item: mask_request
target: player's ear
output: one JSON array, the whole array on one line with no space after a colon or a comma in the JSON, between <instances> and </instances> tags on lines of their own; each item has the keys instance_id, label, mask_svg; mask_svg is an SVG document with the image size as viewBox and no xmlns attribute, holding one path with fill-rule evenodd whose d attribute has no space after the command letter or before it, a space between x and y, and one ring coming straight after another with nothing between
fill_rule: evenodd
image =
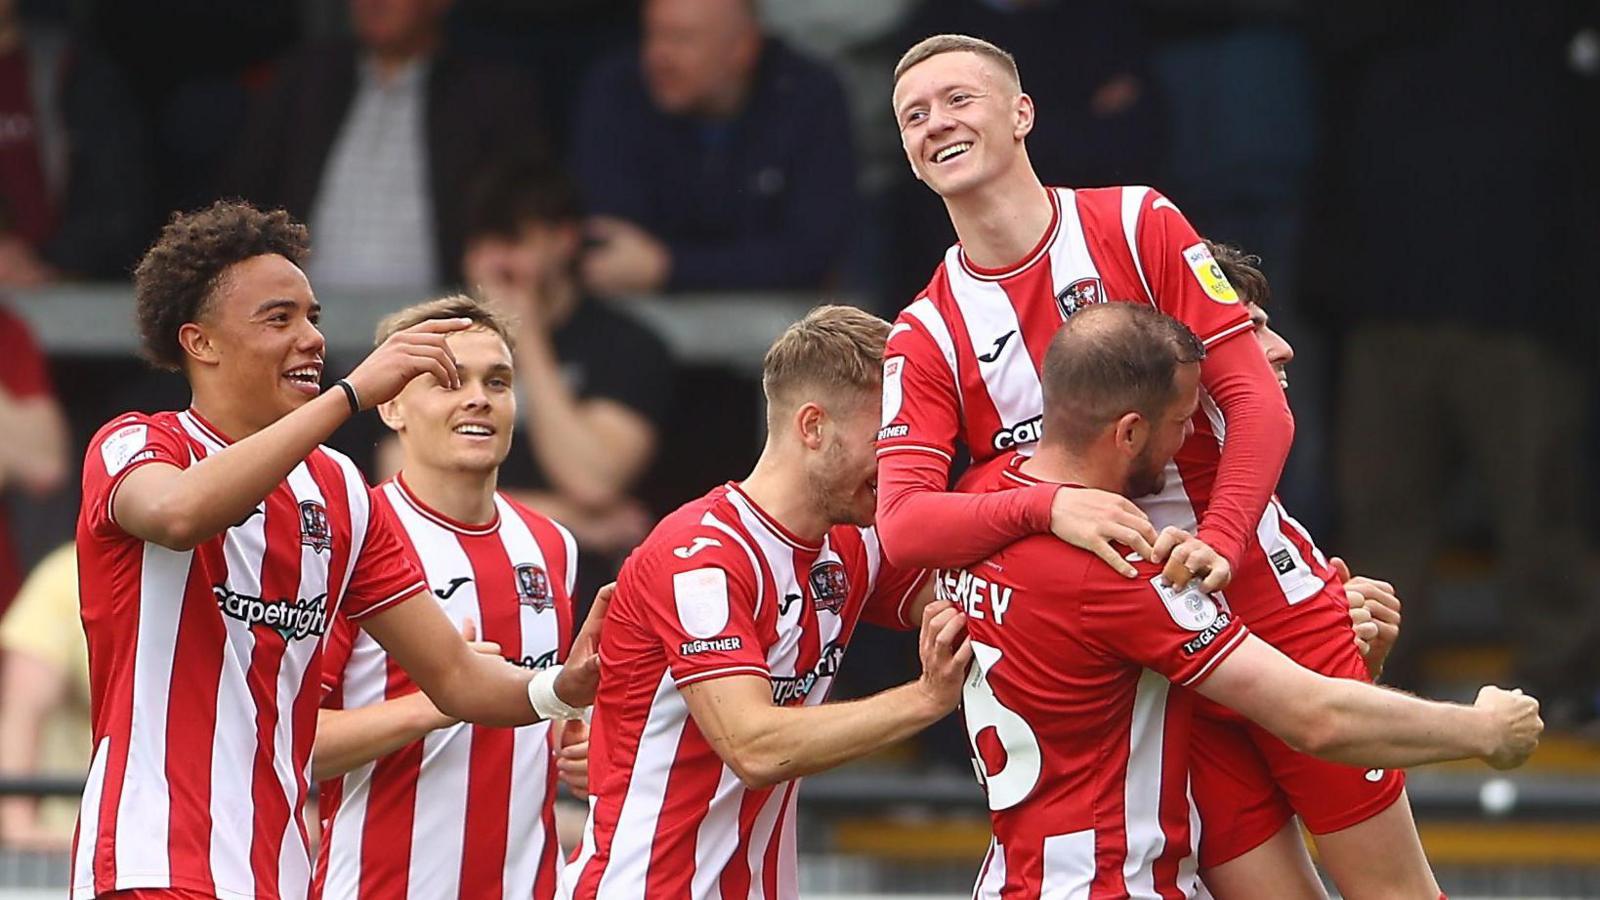
<instances>
[{"instance_id":1,"label":"player's ear","mask_svg":"<svg viewBox=\"0 0 1600 900\"><path fill-rule=\"evenodd\" d=\"M809 450L818 450L822 447L824 426L828 415L820 405L814 402L806 402L797 409L793 420L800 440Z\"/></svg>"},{"instance_id":2,"label":"player's ear","mask_svg":"<svg viewBox=\"0 0 1600 900\"><path fill-rule=\"evenodd\" d=\"M1034 125L1035 117L1035 110L1034 103L1028 94L1019 91L1014 106L1014 140L1023 140L1031 131Z\"/></svg>"},{"instance_id":3,"label":"player's ear","mask_svg":"<svg viewBox=\"0 0 1600 900\"><path fill-rule=\"evenodd\" d=\"M1130 457L1137 456L1148 438L1148 425L1140 413L1131 410L1119 418L1113 426L1116 446L1121 453Z\"/></svg>"},{"instance_id":4,"label":"player's ear","mask_svg":"<svg viewBox=\"0 0 1600 900\"><path fill-rule=\"evenodd\" d=\"M405 428L404 418L400 408L398 398L377 405L377 410L382 421L388 428L397 433L403 432Z\"/></svg>"},{"instance_id":5,"label":"player's ear","mask_svg":"<svg viewBox=\"0 0 1600 900\"><path fill-rule=\"evenodd\" d=\"M203 327L198 322L184 322L179 328L177 335L177 341L184 354L199 363L206 365L216 365L220 360L218 349Z\"/></svg>"}]
</instances>

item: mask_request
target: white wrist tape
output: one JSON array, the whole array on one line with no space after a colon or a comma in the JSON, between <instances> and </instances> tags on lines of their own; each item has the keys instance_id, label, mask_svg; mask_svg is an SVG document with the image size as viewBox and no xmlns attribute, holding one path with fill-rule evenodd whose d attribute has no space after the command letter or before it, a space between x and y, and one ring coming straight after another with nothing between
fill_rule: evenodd
<instances>
[{"instance_id":1,"label":"white wrist tape","mask_svg":"<svg viewBox=\"0 0 1600 900\"><path fill-rule=\"evenodd\" d=\"M563 668L560 664L538 671L528 685L528 696L533 709L545 720L568 720L581 718L585 715L583 709L572 707L558 697L553 686Z\"/></svg>"}]
</instances>

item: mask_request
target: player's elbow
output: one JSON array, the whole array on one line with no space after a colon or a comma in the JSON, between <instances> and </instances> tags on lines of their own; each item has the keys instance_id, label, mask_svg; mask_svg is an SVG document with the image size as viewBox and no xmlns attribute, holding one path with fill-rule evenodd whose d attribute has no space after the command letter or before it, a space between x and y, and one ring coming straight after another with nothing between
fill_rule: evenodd
<instances>
[{"instance_id":1,"label":"player's elbow","mask_svg":"<svg viewBox=\"0 0 1600 900\"><path fill-rule=\"evenodd\" d=\"M1337 754L1346 731L1345 714L1334 690L1330 689L1334 685L1324 685L1322 689L1313 692L1305 702L1287 705L1283 723L1277 731L1279 737L1296 750L1311 756L1325 759Z\"/></svg>"},{"instance_id":2,"label":"player's elbow","mask_svg":"<svg viewBox=\"0 0 1600 900\"><path fill-rule=\"evenodd\" d=\"M763 790L789 779L784 770L784 762L772 754L753 749L746 749L740 751L730 752L725 760L744 786L751 790Z\"/></svg>"}]
</instances>

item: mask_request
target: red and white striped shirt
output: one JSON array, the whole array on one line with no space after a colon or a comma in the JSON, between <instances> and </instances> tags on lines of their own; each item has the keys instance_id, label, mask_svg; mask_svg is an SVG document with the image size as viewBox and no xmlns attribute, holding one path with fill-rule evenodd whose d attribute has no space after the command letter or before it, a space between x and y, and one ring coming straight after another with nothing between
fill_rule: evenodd
<instances>
[{"instance_id":1,"label":"red and white striped shirt","mask_svg":"<svg viewBox=\"0 0 1600 900\"><path fill-rule=\"evenodd\" d=\"M1040 374L1050 341L1065 319L1085 305L1113 301L1149 303L1184 323L1208 346L1252 331L1248 314L1196 233L1170 201L1147 187L1048 190L1055 217L1040 244L1019 264L1001 272L974 267L957 244L950 249L926 290L897 317L887 343L879 455L922 451L952 461L958 439L979 463L1012 449L1029 454L1039 439L1043 408ZM1316 595L1332 572L1304 529L1273 499L1268 503L1236 566L1229 597L1249 622ZM1194 533L1211 499L1225 428L1217 406L1203 393L1192 436L1169 465L1164 491L1137 501L1156 527L1176 526Z\"/></svg>"},{"instance_id":2,"label":"red and white striped shirt","mask_svg":"<svg viewBox=\"0 0 1600 900\"><path fill-rule=\"evenodd\" d=\"M797 896L794 781L750 791L715 752L688 712L680 687L733 674L768 678L778 705L817 705L824 701L858 619L908 629L907 607L925 573L899 571L883 561L873 530L844 526L832 528L819 546L798 539L765 513L733 483L682 507L660 523L623 566L601 638L602 678L592 721L590 767L591 809L579 854L562 877L576 900L673 897L784 900Z\"/></svg>"},{"instance_id":3,"label":"red and white striped shirt","mask_svg":"<svg viewBox=\"0 0 1600 900\"><path fill-rule=\"evenodd\" d=\"M963 710L977 770L989 800L994 837L979 876L975 900L1047 898L1174 900L1196 896L1199 821L1191 800L1189 750L1194 694L1172 685L1195 686L1244 641L1246 630L1221 601L1193 589L1175 592L1159 579L1160 567L1138 562L1141 578L1126 579L1088 553L1045 534L1021 540L976 565L938 573L937 594L965 608L975 663L964 689ZM1025 457L1013 453L1011 466L997 460L963 478L963 491L1001 490L1034 481L1015 468Z\"/></svg>"},{"instance_id":4,"label":"red and white striped shirt","mask_svg":"<svg viewBox=\"0 0 1600 900\"><path fill-rule=\"evenodd\" d=\"M325 828L313 895L334 898L532 898L547 900L555 895L559 852L554 827L555 778L552 725L541 722L513 729L460 724L438 730L389 755L322 784L321 809ZM374 488L374 507L396 521L410 556L421 567L441 607L459 629L468 618L477 624L481 639L498 643L509 661L535 670L562 660L570 646L572 618L571 592L576 573L576 544L571 534L555 522L497 493L495 519L479 527L458 522L426 506L397 478ZM379 645L354 624L342 619L334 625L323 670L325 708L354 709L400 697L418 689Z\"/></svg>"},{"instance_id":5,"label":"red and white striped shirt","mask_svg":"<svg viewBox=\"0 0 1600 900\"><path fill-rule=\"evenodd\" d=\"M187 889L223 898L305 898L312 870L302 811L307 794L324 633L338 614L359 620L415 595L426 587L391 529L372 513L368 488L354 464L333 450L318 448L245 519L189 551L171 550L126 534L113 519L113 498L124 477L141 466L158 462L185 468L224 447L229 441L193 412L130 414L111 421L92 439L83 469L83 497L77 532L81 607L89 648L94 749L73 854L73 896L81 900L116 890L145 887Z\"/></svg>"}]
</instances>

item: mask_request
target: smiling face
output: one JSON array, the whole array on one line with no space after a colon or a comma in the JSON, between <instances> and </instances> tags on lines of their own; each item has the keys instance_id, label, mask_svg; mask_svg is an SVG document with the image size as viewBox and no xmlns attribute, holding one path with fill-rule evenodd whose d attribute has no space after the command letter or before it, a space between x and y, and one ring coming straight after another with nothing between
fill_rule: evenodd
<instances>
[{"instance_id":1,"label":"smiling face","mask_svg":"<svg viewBox=\"0 0 1600 900\"><path fill-rule=\"evenodd\" d=\"M379 408L386 424L399 435L407 469L425 468L448 472L488 472L497 468L508 455L516 418L513 357L503 338L487 328L475 327L448 336L447 343L456 360L462 387L451 391L428 374L411 381L394 400Z\"/></svg>"},{"instance_id":2,"label":"smiling face","mask_svg":"<svg viewBox=\"0 0 1600 900\"><path fill-rule=\"evenodd\" d=\"M915 176L944 198L959 196L991 182L1026 160L1023 141L1033 124L1033 103L997 62L971 51L953 51L932 56L907 69L894 86L893 105L904 151Z\"/></svg>"},{"instance_id":3,"label":"smiling face","mask_svg":"<svg viewBox=\"0 0 1600 900\"><path fill-rule=\"evenodd\" d=\"M252 427L265 427L320 394L325 342L319 329L320 307L301 268L278 254L264 254L238 262L223 271L197 319L180 327L179 338L189 357L188 370L192 379L202 379L232 398L248 398L249 416Z\"/></svg>"}]
</instances>

